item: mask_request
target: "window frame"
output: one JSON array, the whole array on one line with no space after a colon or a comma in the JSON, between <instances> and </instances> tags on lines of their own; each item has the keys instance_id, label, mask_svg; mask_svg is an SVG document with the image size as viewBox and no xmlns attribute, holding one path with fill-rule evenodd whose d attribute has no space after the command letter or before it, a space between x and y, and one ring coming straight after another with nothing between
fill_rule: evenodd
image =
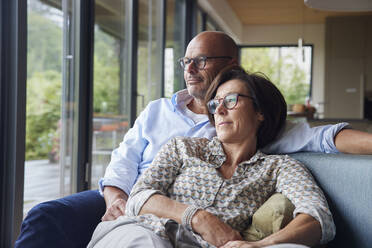
<instances>
[{"instance_id":1,"label":"window frame","mask_svg":"<svg viewBox=\"0 0 372 248\"><path fill-rule=\"evenodd\" d=\"M0 2L0 53L1 57L0 68L1 75L0 82L0 115L2 119L0 122L0 160L1 202L0 200L1 216L0 247L12 247L19 233L19 227L23 218L23 199L24 177L25 144L26 98L26 85L27 63L26 59L27 51L27 1L17 0Z\"/></svg>"}]
</instances>

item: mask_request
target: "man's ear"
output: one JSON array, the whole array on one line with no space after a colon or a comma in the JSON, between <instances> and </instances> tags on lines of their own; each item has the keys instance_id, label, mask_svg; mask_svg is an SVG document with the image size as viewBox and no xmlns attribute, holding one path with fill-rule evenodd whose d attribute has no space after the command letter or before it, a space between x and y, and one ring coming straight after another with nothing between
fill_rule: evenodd
<instances>
[{"instance_id":1,"label":"man's ear","mask_svg":"<svg viewBox=\"0 0 372 248\"><path fill-rule=\"evenodd\" d=\"M233 58L232 58L229 63L229 65L235 65L239 66L239 63L237 59Z\"/></svg>"}]
</instances>

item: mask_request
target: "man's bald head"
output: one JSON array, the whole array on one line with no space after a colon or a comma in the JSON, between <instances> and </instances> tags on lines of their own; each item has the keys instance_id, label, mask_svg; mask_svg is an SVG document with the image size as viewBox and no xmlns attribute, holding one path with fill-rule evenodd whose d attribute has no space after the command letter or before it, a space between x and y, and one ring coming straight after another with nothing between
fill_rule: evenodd
<instances>
[{"instance_id":1,"label":"man's bald head","mask_svg":"<svg viewBox=\"0 0 372 248\"><path fill-rule=\"evenodd\" d=\"M238 48L234 40L223 32L207 31L199 34L191 40L186 49L185 58L192 59L184 69L184 77L189 94L195 98L203 100L210 83L220 70L226 66L232 64L238 64ZM205 63L202 68L198 67L194 59L201 57L206 58Z\"/></svg>"},{"instance_id":2,"label":"man's bald head","mask_svg":"<svg viewBox=\"0 0 372 248\"><path fill-rule=\"evenodd\" d=\"M214 53L223 55L224 56L231 56L233 59L238 60L238 47L234 40L228 35L222 32L216 31L207 31L200 33L196 36L190 41L189 46L195 44L195 43L200 44L202 44L202 46L209 46L211 50L214 50Z\"/></svg>"}]
</instances>

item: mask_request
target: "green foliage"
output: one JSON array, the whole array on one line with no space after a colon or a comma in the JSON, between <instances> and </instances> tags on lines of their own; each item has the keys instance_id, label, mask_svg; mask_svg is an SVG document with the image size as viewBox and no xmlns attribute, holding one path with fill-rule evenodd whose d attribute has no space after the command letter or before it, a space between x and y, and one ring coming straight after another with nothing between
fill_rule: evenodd
<instances>
[{"instance_id":1,"label":"green foliage","mask_svg":"<svg viewBox=\"0 0 372 248\"><path fill-rule=\"evenodd\" d=\"M58 122L60 118L62 77L61 73L62 61L62 29L57 23L50 20L46 17L30 9L28 12L28 32L27 75L26 136L26 160L39 159L44 159L48 157L53 145L53 140L58 139L57 130Z\"/></svg>"},{"instance_id":2,"label":"green foliage","mask_svg":"<svg viewBox=\"0 0 372 248\"><path fill-rule=\"evenodd\" d=\"M261 72L268 76L273 83L277 86L284 96L288 105L298 103L304 103L309 91L309 85L306 81L306 75L305 71L301 69L297 62L296 54L290 54L283 56L277 56L278 49L266 48L242 48L241 62L242 66L247 70L251 72Z\"/></svg>"},{"instance_id":3,"label":"green foliage","mask_svg":"<svg viewBox=\"0 0 372 248\"><path fill-rule=\"evenodd\" d=\"M62 67L62 28L55 23L49 20L45 17L32 11L28 11L28 21L27 60L27 75L29 79L36 72L40 72L50 70L60 72Z\"/></svg>"},{"instance_id":4,"label":"green foliage","mask_svg":"<svg viewBox=\"0 0 372 248\"><path fill-rule=\"evenodd\" d=\"M96 28L95 37L94 62L94 75L93 108L95 113L103 113L118 114L119 92L120 79L119 74L120 65L119 60L119 49L117 46L117 42L111 37L100 30Z\"/></svg>"},{"instance_id":5,"label":"green foliage","mask_svg":"<svg viewBox=\"0 0 372 248\"><path fill-rule=\"evenodd\" d=\"M46 158L51 150L52 150L53 142L52 142L56 135L58 122L60 118L61 94L61 73L54 71L45 71L41 73L35 72L32 77L27 80L27 99L26 122L26 160Z\"/></svg>"},{"instance_id":6,"label":"green foliage","mask_svg":"<svg viewBox=\"0 0 372 248\"><path fill-rule=\"evenodd\" d=\"M45 159L52 156L56 158L59 152L60 132L61 106L62 84L62 29L61 24L49 17L54 15L49 8L43 8L44 5L38 5L34 1L35 5L29 6L28 17L28 29L27 96L26 137L26 160L39 159ZM120 66L119 59L119 45L118 41L98 28L95 29L94 70L94 98L93 107L95 113L103 113L118 114L119 106L119 86L120 82L119 73Z\"/></svg>"}]
</instances>

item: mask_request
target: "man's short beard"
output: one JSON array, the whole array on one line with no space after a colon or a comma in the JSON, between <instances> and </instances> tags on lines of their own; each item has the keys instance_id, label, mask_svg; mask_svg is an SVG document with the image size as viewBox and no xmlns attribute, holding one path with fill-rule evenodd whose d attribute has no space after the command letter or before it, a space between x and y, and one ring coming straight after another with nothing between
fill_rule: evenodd
<instances>
[{"instance_id":1,"label":"man's short beard","mask_svg":"<svg viewBox=\"0 0 372 248\"><path fill-rule=\"evenodd\" d=\"M189 92L189 96L190 95L194 98L201 100L203 100L203 102L207 91L207 88L205 91L204 89L195 93L188 91Z\"/></svg>"}]
</instances>

